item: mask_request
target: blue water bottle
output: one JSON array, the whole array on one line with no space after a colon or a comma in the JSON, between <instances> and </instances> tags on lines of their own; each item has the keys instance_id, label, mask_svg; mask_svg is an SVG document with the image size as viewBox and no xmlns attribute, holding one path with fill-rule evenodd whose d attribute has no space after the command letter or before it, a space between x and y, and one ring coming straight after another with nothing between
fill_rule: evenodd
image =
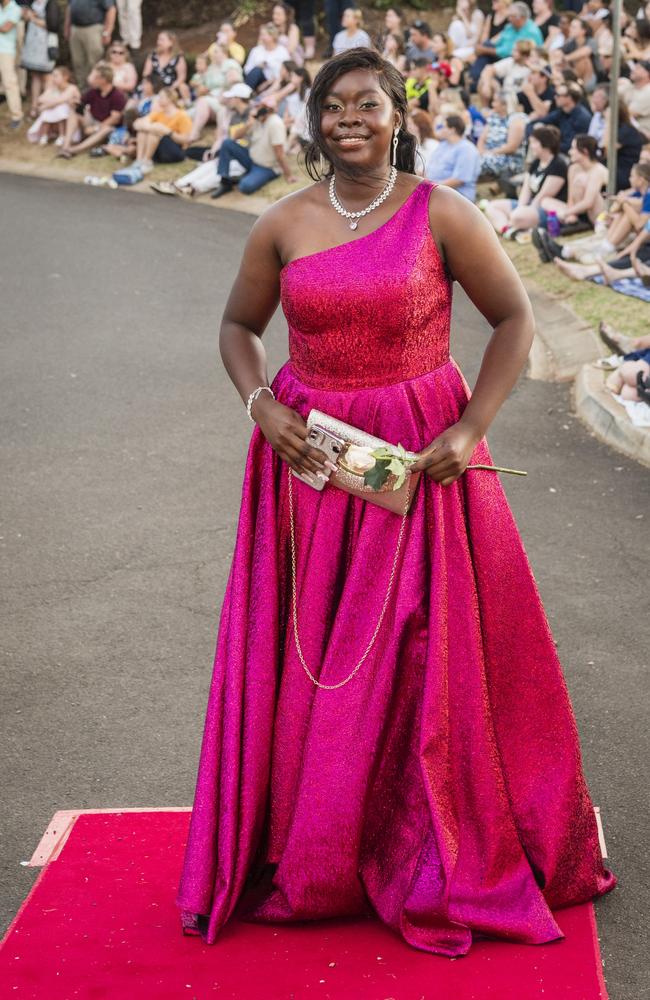
<instances>
[{"instance_id":1,"label":"blue water bottle","mask_svg":"<svg viewBox=\"0 0 650 1000\"><path fill-rule=\"evenodd\" d=\"M557 238L560 234L561 225L556 212L552 210L548 212L547 219L547 230L550 237Z\"/></svg>"}]
</instances>

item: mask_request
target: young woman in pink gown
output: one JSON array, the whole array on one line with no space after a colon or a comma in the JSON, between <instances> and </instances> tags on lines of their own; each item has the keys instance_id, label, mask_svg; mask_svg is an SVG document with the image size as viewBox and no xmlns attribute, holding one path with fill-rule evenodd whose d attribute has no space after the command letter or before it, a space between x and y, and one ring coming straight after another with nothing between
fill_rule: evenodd
<instances>
[{"instance_id":1,"label":"young woman in pink gown","mask_svg":"<svg viewBox=\"0 0 650 1000\"><path fill-rule=\"evenodd\" d=\"M466 468L469 463L493 464L484 434L525 364L534 330L530 307L518 277L482 214L460 194L415 176L414 139L404 128L407 110L402 77L375 53L360 48L329 61L318 74L309 101L314 146L307 153L312 172L322 156L327 177L268 208L252 229L224 315L220 343L223 361L244 402L268 380L261 336L280 299L289 328L289 360L249 408L255 422L246 463L234 555L223 601L192 815L178 895L183 929L213 944L232 913L245 920L279 922L373 913L417 949L452 957L465 954L479 936L537 944L564 937L551 910L600 896L615 887L617 877L603 866L594 811L584 776L577 728L563 673L529 562L497 473ZM378 624L402 517L326 483L321 492L293 477L298 620L302 657L318 684L311 680L297 652L293 629L288 479L292 470L330 475L322 452L306 444L306 417L312 407L417 453L421 479L407 518L390 601L370 652L348 682ZM460 283L494 328L473 394L448 349L453 279ZM394 137L398 177L388 197L359 219L355 235L327 193L333 171L336 195L347 211L359 212L386 188Z\"/></svg>"}]
</instances>

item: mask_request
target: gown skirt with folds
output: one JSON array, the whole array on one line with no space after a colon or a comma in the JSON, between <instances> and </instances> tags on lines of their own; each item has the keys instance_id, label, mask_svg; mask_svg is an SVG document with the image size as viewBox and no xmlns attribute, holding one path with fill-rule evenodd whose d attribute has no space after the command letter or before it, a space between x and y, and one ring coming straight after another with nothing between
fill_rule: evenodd
<instances>
[{"instance_id":1,"label":"gown skirt with folds","mask_svg":"<svg viewBox=\"0 0 650 1000\"><path fill-rule=\"evenodd\" d=\"M538 945L564 936L551 910L599 897L616 886L616 876L603 865L594 810L584 775L578 731L562 668L522 541L497 473L471 469L446 488L422 474L408 515L391 595L375 644L351 682L333 690L315 687L298 659L292 627L287 467L255 426L248 449L234 552L223 600L193 805L177 900L182 930L212 944L231 915L253 922L299 921L353 915L375 915L415 948L450 957L467 954L474 938L491 937ZM449 349L452 282L430 231L428 205L433 183L423 179L391 218L372 233L290 262L281 272L281 303L288 324L289 358L271 382L276 398L305 417L313 407L416 452L460 418L471 392ZM294 477L299 639L308 668L324 684L334 684L348 676L370 641L383 603L402 517L328 484L320 492ZM493 463L484 438L472 454L471 463Z\"/></svg>"}]
</instances>

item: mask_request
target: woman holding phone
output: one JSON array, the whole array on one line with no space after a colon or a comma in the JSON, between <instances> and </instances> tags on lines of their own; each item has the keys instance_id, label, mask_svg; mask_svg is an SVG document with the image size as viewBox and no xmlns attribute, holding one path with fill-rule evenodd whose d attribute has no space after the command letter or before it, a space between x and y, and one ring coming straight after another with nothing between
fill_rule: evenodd
<instances>
[{"instance_id":1,"label":"woman holding phone","mask_svg":"<svg viewBox=\"0 0 650 1000\"><path fill-rule=\"evenodd\" d=\"M539 944L564 936L550 910L611 891L617 878L603 866L594 811L585 782L574 715L559 661L529 563L484 436L526 362L534 331L530 304L516 273L484 216L457 192L418 177L403 79L392 65L370 50L357 48L323 64L307 100L311 136L305 162L316 183L273 204L253 225L222 321L219 346L226 369L255 423L247 457L236 543L221 616L192 816L178 896L183 928L212 944L233 912L243 920L277 922L374 913L413 947L449 957L463 956L480 936ZM344 431L390 443L393 457L358 447L373 481L389 470L406 494L404 515L339 487L341 464L310 444L312 410ZM459 282L493 328L473 394L448 349L453 279ZM279 301L288 320L290 357L269 385L262 335Z\"/></svg>"}]
</instances>

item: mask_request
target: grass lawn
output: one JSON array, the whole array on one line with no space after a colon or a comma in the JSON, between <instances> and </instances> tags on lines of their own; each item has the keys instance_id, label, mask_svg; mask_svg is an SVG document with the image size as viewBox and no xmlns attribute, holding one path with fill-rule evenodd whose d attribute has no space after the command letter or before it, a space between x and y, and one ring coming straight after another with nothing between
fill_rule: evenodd
<instances>
[{"instance_id":1,"label":"grass lawn","mask_svg":"<svg viewBox=\"0 0 650 1000\"><path fill-rule=\"evenodd\" d=\"M27 123L15 131L8 129L9 117L4 103L0 108L0 160L10 169L24 170L25 174L48 175L61 179L82 182L87 175L109 176L122 165L112 157L91 158L86 152L68 160L56 157L57 147L52 143L44 147L28 142L25 135L29 126ZM289 157L294 171L301 178L297 184L290 185L281 177L267 185L250 198L237 192L227 196L221 203L222 207L241 208L250 211L254 203L258 211L286 194L310 183L309 179L293 157ZM177 164L157 164L152 172L140 184L132 186L134 190L149 190L150 181L173 180L190 171L197 164L189 159ZM210 146L214 136L213 129L208 129L200 142ZM212 207L216 205L207 195L197 200ZM249 203L252 197L255 202Z\"/></svg>"},{"instance_id":2,"label":"grass lawn","mask_svg":"<svg viewBox=\"0 0 650 1000\"><path fill-rule=\"evenodd\" d=\"M503 241L503 246L515 265L520 276L526 281L532 281L551 297L567 305L581 318L597 330L600 320L606 320L621 332L634 337L648 333L650 321L650 304L618 293L588 281L573 281L564 276L553 264L542 264L534 247L530 244L520 245L513 241Z\"/></svg>"}]
</instances>

